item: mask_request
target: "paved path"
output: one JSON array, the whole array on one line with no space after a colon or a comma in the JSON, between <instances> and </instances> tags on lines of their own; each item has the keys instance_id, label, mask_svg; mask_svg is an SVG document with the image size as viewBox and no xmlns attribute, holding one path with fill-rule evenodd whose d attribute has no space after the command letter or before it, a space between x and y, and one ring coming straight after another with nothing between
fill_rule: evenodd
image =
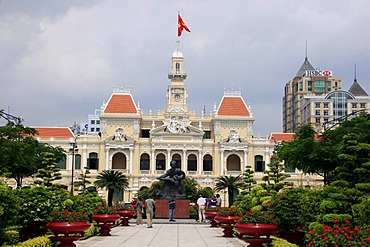
<instances>
[{"instance_id":1,"label":"paved path","mask_svg":"<svg viewBox=\"0 0 370 247\"><path fill-rule=\"evenodd\" d=\"M155 219L154 220L153 228L147 228L146 224L140 225L136 225L135 220L132 221L129 227L118 226L112 229L111 234L113 236L102 237L104 236L96 236L75 242L78 247L124 247L122 246L133 247L201 247L205 246L210 247L243 247L248 245L244 242L236 238L226 238L222 237L223 233L221 228L215 227L211 228L209 224L196 223L194 220L178 220L175 222L169 224L167 220Z\"/></svg>"}]
</instances>

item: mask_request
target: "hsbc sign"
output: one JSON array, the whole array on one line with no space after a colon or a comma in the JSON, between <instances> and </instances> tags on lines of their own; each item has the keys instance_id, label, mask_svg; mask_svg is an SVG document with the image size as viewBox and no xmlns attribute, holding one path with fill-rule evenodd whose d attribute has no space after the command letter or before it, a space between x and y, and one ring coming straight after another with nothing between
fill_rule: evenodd
<instances>
[{"instance_id":1,"label":"hsbc sign","mask_svg":"<svg viewBox=\"0 0 370 247\"><path fill-rule=\"evenodd\" d=\"M304 77L317 76L332 76L332 71L326 70L306 70L304 74L303 75Z\"/></svg>"}]
</instances>

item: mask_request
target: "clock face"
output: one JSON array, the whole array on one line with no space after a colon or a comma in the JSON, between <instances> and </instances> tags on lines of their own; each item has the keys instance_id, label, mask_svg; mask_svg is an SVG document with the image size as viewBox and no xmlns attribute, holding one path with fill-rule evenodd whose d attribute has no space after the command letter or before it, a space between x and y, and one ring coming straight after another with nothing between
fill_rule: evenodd
<instances>
[{"instance_id":1,"label":"clock face","mask_svg":"<svg viewBox=\"0 0 370 247\"><path fill-rule=\"evenodd\" d=\"M174 97L175 101L179 101L181 98L182 97L178 94L174 94L176 95Z\"/></svg>"}]
</instances>

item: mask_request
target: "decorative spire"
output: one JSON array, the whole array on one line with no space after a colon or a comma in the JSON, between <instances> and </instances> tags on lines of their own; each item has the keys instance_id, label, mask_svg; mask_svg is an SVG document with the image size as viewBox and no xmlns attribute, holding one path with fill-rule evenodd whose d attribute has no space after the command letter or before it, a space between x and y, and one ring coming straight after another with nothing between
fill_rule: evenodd
<instances>
[{"instance_id":1,"label":"decorative spire","mask_svg":"<svg viewBox=\"0 0 370 247\"><path fill-rule=\"evenodd\" d=\"M354 82L357 82L356 67L356 63L354 63Z\"/></svg>"}]
</instances>

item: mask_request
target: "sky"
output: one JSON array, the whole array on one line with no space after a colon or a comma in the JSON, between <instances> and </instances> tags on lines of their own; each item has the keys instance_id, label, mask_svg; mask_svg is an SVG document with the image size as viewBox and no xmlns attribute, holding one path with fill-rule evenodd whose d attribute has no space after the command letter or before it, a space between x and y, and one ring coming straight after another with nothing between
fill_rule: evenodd
<instances>
[{"instance_id":1,"label":"sky","mask_svg":"<svg viewBox=\"0 0 370 247\"><path fill-rule=\"evenodd\" d=\"M135 0L0 0L0 108L13 115L23 117L25 126L66 127L87 122L87 116L107 102L114 88L130 88L133 97L146 115L151 109L153 113L166 108L166 90L170 82L167 77L171 66L171 57L176 48L176 41L180 39L180 49L184 56L184 67L188 76L186 80L189 98L188 108L199 115L204 107L207 114L219 105L225 90L241 90L244 101L250 106L254 117L254 136L263 136L282 131L282 100L285 84L294 77L304 61L306 54L313 67L332 71L334 77L342 78L342 89L348 90L354 79L354 68L356 63L356 77L361 86L370 95L370 0L218 0L156 0L139 1ZM192 32L184 31L181 37L177 37L177 11Z\"/></svg>"}]
</instances>

